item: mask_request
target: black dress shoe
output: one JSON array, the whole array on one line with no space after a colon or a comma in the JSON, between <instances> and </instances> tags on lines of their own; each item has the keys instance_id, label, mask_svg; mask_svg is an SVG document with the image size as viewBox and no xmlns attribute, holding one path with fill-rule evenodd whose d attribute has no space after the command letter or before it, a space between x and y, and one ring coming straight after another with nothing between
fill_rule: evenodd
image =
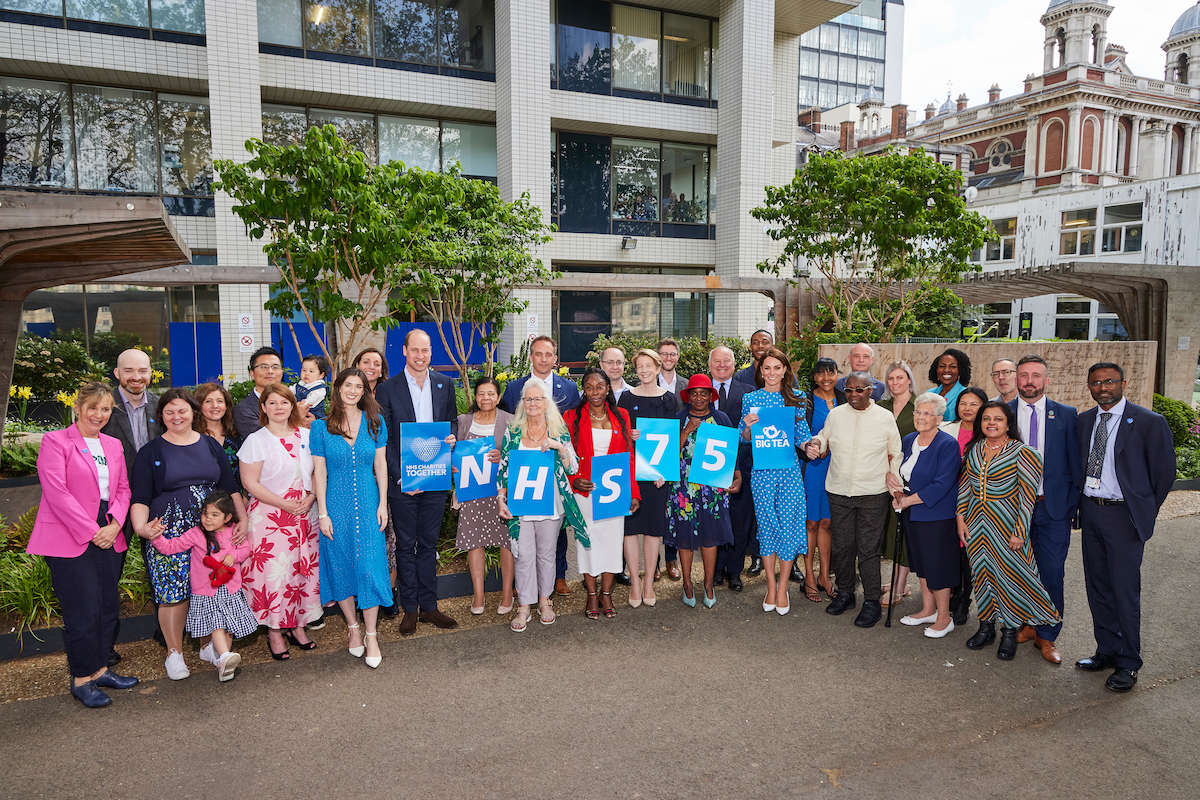
<instances>
[{"instance_id":1,"label":"black dress shoe","mask_svg":"<svg viewBox=\"0 0 1200 800\"><path fill-rule=\"evenodd\" d=\"M1137 672L1117 667L1105 683L1105 687L1113 691L1120 692L1128 692L1133 688L1137 681Z\"/></svg>"},{"instance_id":2,"label":"black dress shoe","mask_svg":"<svg viewBox=\"0 0 1200 800\"><path fill-rule=\"evenodd\" d=\"M1098 653L1093 656L1081 659L1076 662L1075 666L1080 669L1085 671L1094 672L1115 668L1116 664L1115 657Z\"/></svg>"},{"instance_id":3,"label":"black dress shoe","mask_svg":"<svg viewBox=\"0 0 1200 800\"><path fill-rule=\"evenodd\" d=\"M1020 628L1015 628L1001 627L1001 639L997 653L997 657L1002 660L1012 660L1015 656L1017 649L1017 639Z\"/></svg>"},{"instance_id":4,"label":"black dress shoe","mask_svg":"<svg viewBox=\"0 0 1200 800\"><path fill-rule=\"evenodd\" d=\"M952 600L950 609L952 619L956 626L965 626L969 619L970 609L970 597L960 595L961 600L956 605Z\"/></svg>"},{"instance_id":5,"label":"black dress shoe","mask_svg":"<svg viewBox=\"0 0 1200 800\"><path fill-rule=\"evenodd\" d=\"M879 601L865 601L854 623L857 627L866 628L874 626L880 619L882 615L881 605Z\"/></svg>"},{"instance_id":6,"label":"black dress shoe","mask_svg":"<svg viewBox=\"0 0 1200 800\"><path fill-rule=\"evenodd\" d=\"M737 575L729 575L728 581L729 589L736 592L742 592L744 587L742 579Z\"/></svg>"},{"instance_id":7,"label":"black dress shoe","mask_svg":"<svg viewBox=\"0 0 1200 800\"><path fill-rule=\"evenodd\" d=\"M399 627L399 633L405 637L414 635L416 631L418 616L417 612L405 612L401 620Z\"/></svg>"},{"instance_id":8,"label":"black dress shoe","mask_svg":"<svg viewBox=\"0 0 1200 800\"><path fill-rule=\"evenodd\" d=\"M848 610L855 608L856 604L856 599L854 593L848 593L838 592L833 599L825 609L828 614L839 615Z\"/></svg>"},{"instance_id":9,"label":"black dress shoe","mask_svg":"<svg viewBox=\"0 0 1200 800\"><path fill-rule=\"evenodd\" d=\"M722 585L725 581L725 577L724 573L719 573L714 579L714 587Z\"/></svg>"},{"instance_id":10,"label":"black dress shoe","mask_svg":"<svg viewBox=\"0 0 1200 800\"><path fill-rule=\"evenodd\" d=\"M803 591L805 584L805 577L803 571L803 565L800 565L800 569L797 569L794 563L793 567L789 575L789 582L799 583L799 588Z\"/></svg>"},{"instance_id":11,"label":"black dress shoe","mask_svg":"<svg viewBox=\"0 0 1200 800\"><path fill-rule=\"evenodd\" d=\"M394 617L399 616L400 612L399 606L397 602L394 602L390 605L381 607L381 612L388 617Z\"/></svg>"},{"instance_id":12,"label":"black dress shoe","mask_svg":"<svg viewBox=\"0 0 1200 800\"><path fill-rule=\"evenodd\" d=\"M94 680L95 685L99 687L118 689L122 690L131 688L140 682L138 678L118 675L110 669Z\"/></svg>"},{"instance_id":13,"label":"black dress shoe","mask_svg":"<svg viewBox=\"0 0 1200 800\"><path fill-rule=\"evenodd\" d=\"M756 576L762 573L764 569L764 566L762 558L758 556L753 556L751 560L751 564L747 572L748 575L752 577Z\"/></svg>"},{"instance_id":14,"label":"black dress shoe","mask_svg":"<svg viewBox=\"0 0 1200 800\"><path fill-rule=\"evenodd\" d=\"M614 583L626 586L630 586L632 583L631 578L623 572L614 573Z\"/></svg>"},{"instance_id":15,"label":"black dress shoe","mask_svg":"<svg viewBox=\"0 0 1200 800\"><path fill-rule=\"evenodd\" d=\"M973 650L979 650L992 643L995 639L995 623L981 620L979 629L975 634L966 641L966 646Z\"/></svg>"},{"instance_id":16,"label":"black dress shoe","mask_svg":"<svg viewBox=\"0 0 1200 800\"><path fill-rule=\"evenodd\" d=\"M71 694L88 708L100 708L111 704L111 698L98 688L95 681L89 681L81 686L76 686L73 679L69 681Z\"/></svg>"},{"instance_id":17,"label":"black dress shoe","mask_svg":"<svg viewBox=\"0 0 1200 800\"><path fill-rule=\"evenodd\" d=\"M452 629L458 626L457 621L439 610L435 609L430 611L420 612L419 617L420 622L434 625L440 629Z\"/></svg>"},{"instance_id":18,"label":"black dress shoe","mask_svg":"<svg viewBox=\"0 0 1200 800\"><path fill-rule=\"evenodd\" d=\"M107 666L111 668L119 664L122 660L122 656L114 649L110 653L108 661Z\"/></svg>"}]
</instances>

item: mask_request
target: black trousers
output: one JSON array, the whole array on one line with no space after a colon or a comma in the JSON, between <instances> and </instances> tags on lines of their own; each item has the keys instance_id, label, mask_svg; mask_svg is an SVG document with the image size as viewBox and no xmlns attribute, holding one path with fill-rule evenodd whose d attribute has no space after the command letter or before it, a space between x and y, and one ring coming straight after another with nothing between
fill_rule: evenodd
<instances>
[{"instance_id":1,"label":"black trousers","mask_svg":"<svg viewBox=\"0 0 1200 800\"><path fill-rule=\"evenodd\" d=\"M438 599L436 574L437 556L437 545L448 495L446 491L428 491L413 495L389 496L396 538L397 598L406 613L437 610Z\"/></svg>"},{"instance_id":2,"label":"black trousers","mask_svg":"<svg viewBox=\"0 0 1200 800\"><path fill-rule=\"evenodd\" d=\"M1118 667L1138 671L1143 663L1140 654L1140 609L1141 567L1145 546L1135 529L1126 505L1099 505L1085 496L1081 502L1082 548L1085 582L1097 646L1097 653L1114 657Z\"/></svg>"},{"instance_id":3,"label":"black trousers","mask_svg":"<svg viewBox=\"0 0 1200 800\"><path fill-rule=\"evenodd\" d=\"M854 595L856 582L855 567L856 560L863 587L864 601L879 602L881 595L880 556L885 521L890 498L887 493L858 496L842 496L829 492L828 496L831 514L831 555L830 564L835 575L837 592Z\"/></svg>"},{"instance_id":4,"label":"black trousers","mask_svg":"<svg viewBox=\"0 0 1200 800\"><path fill-rule=\"evenodd\" d=\"M63 641L71 676L79 678L90 676L108 665L119 614L118 584L123 562L123 554L90 543L84 553L76 557L45 557L54 590L59 600L63 621Z\"/></svg>"},{"instance_id":5,"label":"black trousers","mask_svg":"<svg viewBox=\"0 0 1200 800\"><path fill-rule=\"evenodd\" d=\"M739 576L745 565L745 559L756 525L755 511L748 478L743 483L741 492L730 495L730 513L732 525L733 540L732 544L719 547L717 551L715 574L719 579L726 575L732 577ZM757 554L757 544L751 554Z\"/></svg>"}]
</instances>

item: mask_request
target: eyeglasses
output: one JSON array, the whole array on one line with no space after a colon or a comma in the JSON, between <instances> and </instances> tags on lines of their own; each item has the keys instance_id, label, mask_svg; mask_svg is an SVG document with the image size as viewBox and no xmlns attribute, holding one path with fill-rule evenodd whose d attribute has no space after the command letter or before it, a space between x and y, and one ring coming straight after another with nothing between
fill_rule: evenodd
<instances>
[{"instance_id":1,"label":"eyeglasses","mask_svg":"<svg viewBox=\"0 0 1200 800\"><path fill-rule=\"evenodd\" d=\"M544 402L545 398L541 397L528 397L523 399L523 403L527 405L535 405L540 404Z\"/></svg>"},{"instance_id":2,"label":"eyeglasses","mask_svg":"<svg viewBox=\"0 0 1200 800\"><path fill-rule=\"evenodd\" d=\"M274 364L260 364L252 368L258 370L271 371L280 371L283 369L282 365Z\"/></svg>"},{"instance_id":3,"label":"eyeglasses","mask_svg":"<svg viewBox=\"0 0 1200 800\"><path fill-rule=\"evenodd\" d=\"M866 392L872 391L873 387L855 387L845 386L845 393L851 393L860 394Z\"/></svg>"},{"instance_id":4,"label":"eyeglasses","mask_svg":"<svg viewBox=\"0 0 1200 800\"><path fill-rule=\"evenodd\" d=\"M1014 368L1009 370L998 370L991 372L991 377L995 378L1005 376L1003 377L1014 375L1016 371Z\"/></svg>"},{"instance_id":5,"label":"eyeglasses","mask_svg":"<svg viewBox=\"0 0 1200 800\"><path fill-rule=\"evenodd\" d=\"M1091 389L1108 388L1112 388L1123 382L1121 379L1114 379L1110 378L1110 379L1091 381L1087 384Z\"/></svg>"}]
</instances>

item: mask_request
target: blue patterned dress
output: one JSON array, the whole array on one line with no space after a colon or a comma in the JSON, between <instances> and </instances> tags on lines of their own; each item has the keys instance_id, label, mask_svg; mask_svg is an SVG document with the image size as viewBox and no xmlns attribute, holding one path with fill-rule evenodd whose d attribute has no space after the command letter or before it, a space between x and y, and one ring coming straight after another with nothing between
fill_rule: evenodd
<instances>
[{"instance_id":1,"label":"blue patterned dress","mask_svg":"<svg viewBox=\"0 0 1200 800\"><path fill-rule=\"evenodd\" d=\"M381 421L378 433L372 437L364 415L353 446L342 436L328 433L326 419L312 422L309 441L312 456L325 458L327 479L324 505L333 525L333 538L319 534L319 584L321 604L356 597L360 609L393 603L384 533L378 525L377 514L380 498L373 467L376 450L386 445L388 432Z\"/></svg>"},{"instance_id":2,"label":"blue patterned dress","mask_svg":"<svg viewBox=\"0 0 1200 800\"><path fill-rule=\"evenodd\" d=\"M688 434L681 444L680 466L682 481L667 486L670 490L667 508L667 543L681 550L695 550L700 548L731 544L733 540L728 491L686 481L693 456L699 428ZM700 424L717 424L732 427L728 418L722 411L715 411L710 408L710 413ZM690 409L678 414L684 428L688 424Z\"/></svg>"},{"instance_id":3,"label":"blue patterned dress","mask_svg":"<svg viewBox=\"0 0 1200 800\"><path fill-rule=\"evenodd\" d=\"M782 559L793 560L796 556L807 552L806 499L801 469L798 463L794 467L783 469L752 469L750 481L758 527L758 536L761 556L775 555ZM748 415L754 407L760 409L784 407L782 393L759 389L742 397L742 415ZM803 403L795 408L794 443L798 445L807 442L811 437ZM744 420L739 422L739 436L745 429Z\"/></svg>"}]
</instances>

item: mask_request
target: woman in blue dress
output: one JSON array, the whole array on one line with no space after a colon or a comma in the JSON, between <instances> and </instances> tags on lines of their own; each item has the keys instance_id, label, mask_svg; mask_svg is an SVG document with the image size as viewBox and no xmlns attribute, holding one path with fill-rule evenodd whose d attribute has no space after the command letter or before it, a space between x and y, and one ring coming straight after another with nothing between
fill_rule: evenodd
<instances>
[{"instance_id":1,"label":"woman in blue dress","mask_svg":"<svg viewBox=\"0 0 1200 800\"><path fill-rule=\"evenodd\" d=\"M327 419L312 422L310 444L314 465L313 486L318 505L319 541L319 584L322 605L337 601L348 623L349 653L357 658L366 655L365 664L375 669L382 659L376 636L379 606L391 604L392 595L384 533L388 518L385 450L388 434L377 403L367 389L369 380L363 370L353 367L341 371L334 382L331 406ZM355 605L362 609L365 636L360 629Z\"/></svg>"},{"instance_id":2,"label":"woman in blue dress","mask_svg":"<svg viewBox=\"0 0 1200 800\"><path fill-rule=\"evenodd\" d=\"M800 466L797 459L792 467L780 469L752 468L750 480L758 526L758 536L768 587L762 609L784 615L790 611L788 584L792 563L798 554L807 552L805 492ZM759 389L743 397L742 408L746 413L739 425L739 432L745 441L751 441L751 429L759 420L759 410L773 408L789 408L793 410L792 451L812 438L805 414L806 396L794 389L795 378L786 355L776 347L770 347L756 366L755 379ZM775 575L775 561L779 561L779 581Z\"/></svg>"},{"instance_id":3,"label":"woman in blue dress","mask_svg":"<svg viewBox=\"0 0 1200 800\"><path fill-rule=\"evenodd\" d=\"M803 561L805 580L804 589L807 599L820 603L819 589L832 599L833 591L831 579L831 514L825 483L830 461L827 451L821 458L805 462L803 469L806 506L807 545ZM836 362L830 358L819 358L812 371L813 390L806 406L806 419L811 432L821 431L830 410L846 402L846 394L836 388L838 370ZM820 553L820 576L814 576L814 549Z\"/></svg>"}]
</instances>

